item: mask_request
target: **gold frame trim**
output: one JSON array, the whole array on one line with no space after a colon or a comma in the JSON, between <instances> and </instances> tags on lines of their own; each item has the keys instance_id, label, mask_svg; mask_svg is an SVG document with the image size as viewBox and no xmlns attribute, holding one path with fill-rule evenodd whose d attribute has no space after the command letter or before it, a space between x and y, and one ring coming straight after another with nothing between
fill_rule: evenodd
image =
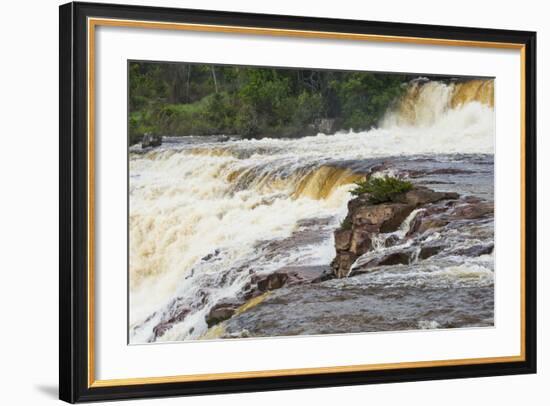
<instances>
[{"instance_id":1,"label":"gold frame trim","mask_svg":"<svg viewBox=\"0 0 550 406\"><path fill-rule=\"evenodd\" d=\"M526 134L525 119L526 100L525 91L525 45L516 43L491 42L364 34L234 26L159 22L100 18L88 18L88 39L88 188L88 271L87 275L88 293L88 388L110 387L119 386L233 379L290 376L383 370L389 370L401 368L414 368L519 362L526 361L525 284L525 169L525 138ZM390 363L308 368L286 369L168 376L95 380L95 339L94 332L95 320L94 311L95 305L94 250L95 232L94 228L95 156L95 32L96 26L124 27L203 32L230 33L235 34L363 41L391 43L489 48L519 50L521 70L520 77L521 86L520 117L521 190L520 302L520 355L512 356Z\"/></svg>"}]
</instances>

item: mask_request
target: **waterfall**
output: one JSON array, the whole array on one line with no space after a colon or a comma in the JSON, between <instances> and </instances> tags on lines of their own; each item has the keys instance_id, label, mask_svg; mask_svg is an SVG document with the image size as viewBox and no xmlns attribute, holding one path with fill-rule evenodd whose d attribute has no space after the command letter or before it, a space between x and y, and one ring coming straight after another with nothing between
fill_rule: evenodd
<instances>
[{"instance_id":1,"label":"waterfall","mask_svg":"<svg viewBox=\"0 0 550 406\"><path fill-rule=\"evenodd\" d=\"M268 274L288 265L328 265L334 256L333 231L346 214L352 183L375 170L386 157L438 154L492 154L494 126L492 95L493 81L472 81L456 83L417 80L410 83L405 94L385 116L379 128L358 132L343 132L332 135L321 134L295 139L235 139L221 143L206 137L188 137L147 152L130 154L129 203L129 313L130 343L164 340L197 339L207 332L204 316L215 303L237 297L250 282L252 274ZM160 338L153 334L153 328L165 319L177 320ZM406 232L411 217L398 233Z\"/></svg>"},{"instance_id":2,"label":"waterfall","mask_svg":"<svg viewBox=\"0 0 550 406\"><path fill-rule=\"evenodd\" d=\"M481 110L491 110L494 104L494 80L472 80L454 83L448 83L437 81L431 81L420 78L410 82L404 94L398 102L395 108L390 109L382 121L382 127L411 126L425 127L431 126L449 115L459 115L462 110L466 108L470 109L474 106Z\"/></svg>"}]
</instances>

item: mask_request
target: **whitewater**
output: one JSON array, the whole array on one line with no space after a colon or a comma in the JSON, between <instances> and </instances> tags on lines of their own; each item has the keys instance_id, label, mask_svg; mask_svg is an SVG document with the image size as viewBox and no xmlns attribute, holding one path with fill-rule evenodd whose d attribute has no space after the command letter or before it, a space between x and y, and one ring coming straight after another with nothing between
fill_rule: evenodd
<instances>
[{"instance_id":1,"label":"whitewater","mask_svg":"<svg viewBox=\"0 0 550 406\"><path fill-rule=\"evenodd\" d=\"M378 128L359 132L342 132L331 135L320 134L296 139L242 139L234 136L167 138L161 147L149 150L131 149L129 167L129 340L132 344L222 337L224 332L210 333L205 318L213 305L239 296L251 280L251 272L261 275L270 274L286 266L327 266L335 256L333 233L345 216L353 182L362 179L368 173L408 174L414 165L428 165L432 168L455 167L480 172L476 180L463 176L441 175L432 187L469 194L492 200L494 139L493 80L476 80L448 83L418 79L410 83L404 96L386 114ZM486 290L484 324L492 325L492 254L475 259L446 258L437 264L416 264L405 272L388 269L383 274L328 281L318 288L311 286L300 291L282 290L273 296L286 295L289 303L299 303L305 297L322 302L318 295L341 294L349 313L358 300L369 300L368 306L379 306L386 294L380 288L381 283L403 293L413 307L420 298L433 308L435 302L445 300L444 292L431 290L429 296L420 294L424 286L475 287ZM255 314L245 312L227 325L234 337L246 330L249 335L259 320L276 319L277 314L259 304ZM278 322L277 326L259 333L273 335L318 334L314 323L295 333ZM327 332L350 332L377 331L376 322L370 329L350 322ZM471 238L476 242L492 239L492 222L475 225L488 232ZM418 318L418 328L436 328L442 323ZM470 235L448 235L459 243L469 242ZM159 334L154 329L169 318L169 329ZM396 308L387 307L387 315L395 316ZM362 288L361 299L352 294Z\"/></svg>"}]
</instances>

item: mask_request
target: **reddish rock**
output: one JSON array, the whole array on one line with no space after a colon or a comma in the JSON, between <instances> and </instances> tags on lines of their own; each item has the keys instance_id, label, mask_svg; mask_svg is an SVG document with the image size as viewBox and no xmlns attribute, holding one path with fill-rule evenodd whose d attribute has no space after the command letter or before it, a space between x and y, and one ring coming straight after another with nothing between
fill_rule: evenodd
<instances>
[{"instance_id":1,"label":"reddish rock","mask_svg":"<svg viewBox=\"0 0 550 406\"><path fill-rule=\"evenodd\" d=\"M288 278L288 275L281 273L276 272L268 275L260 276L258 282L257 280L257 285L258 289L262 292L278 289L282 287L285 283Z\"/></svg>"},{"instance_id":2,"label":"reddish rock","mask_svg":"<svg viewBox=\"0 0 550 406\"><path fill-rule=\"evenodd\" d=\"M396 252L388 254L383 257L378 261L377 265L382 266L386 265L409 264L411 257L410 252L400 251L401 252Z\"/></svg>"},{"instance_id":3,"label":"reddish rock","mask_svg":"<svg viewBox=\"0 0 550 406\"><path fill-rule=\"evenodd\" d=\"M456 207L451 214L451 217L455 219L475 219L484 217L494 212L494 204L491 202L480 202L476 203L473 203L461 205Z\"/></svg>"},{"instance_id":4,"label":"reddish rock","mask_svg":"<svg viewBox=\"0 0 550 406\"><path fill-rule=\"evenodd\" d=\"M290 266L279 269L276 273L286 275L287 278L284 285L287 286L294 286L300 284L318 283L333 278L329 268L325 266Z\"/></svg>"},{"instance_id":5,"label":"reddish rock","mask_svg":"<svg viewBox=\"0 0 550 406\"><path fill-rule=\"evenodd\" d=\"M401 251L389 253L373 258L367 262L362 264L357 271L358 272L354 271L355 274L360 274L370 270L375 267L384 266L396 265L400 264L405 265L409 264L413 253L410 249L406 251Z\"/></svg>"},{"instance_id":6,"label":"reddish rock","mask_svg":"<svg viewBox=\"0 0 550 406\"><path fill-rule=\"evenodd\" d=\"M363 195L351 200L348 204L348 211L346 227L335 231L335 245L337 253L335 258L331 264L333 274L338 278L346 277L349 273L350 268L358 257L372 250L372 244L373 236L382 233L391 233L397 230L410 213L415 209L421 207L427 209L417 215L411 222L406 238L417 232L423 232L429 229L442 227L449 222L443 214L453 209L454 202L459 196L455 193L437 192L425 187L418 186L409 191L396 196L389 202L376 204L369 201L368 195ZM408 264L411 258L412 252L391 253L384 257L378 258L365 266L371 266L400 264ZM430 256L436 253L436 248L427 248L422 255ZM386 240L386 246L391 246L397 242L396 238Z\"/></svg>"},{"instance_id":7,"label":"reddish rock","mask_svg":"<svg viewBox=\"0 0 550 406\"><path fill-rule=\"evenodd\" d=\"M421 247L420 252L418 256L421 259L425 259L437 254L442 251L445 247L441 245L428 245Z\"/></svg>"},{"instance_id":8,"label":"reddish rock","mask_svg":"<svg viewBox=\"0 0 550 406\"><path fill-rule=\"evenodd\" d=\"M230 302L232 303L220 303L214 306L210 311L206 317L206 321L209 327L231 318L239 307L237 303Z\"/></svg>"},{"instance_id":9,"label":"reddish rock","mask_svg":"<svg viewBox=\"0 0 550 406\"><path fill-rule=\"evenodd\" d=\"M474 171L462 169L454 168L439 168L441 169L436 169L429 172L431 174L465 174L474 173Z\"/></svg>"},{"instance_id":10,"label":"reddish rock","mask_svg":"<svg viewBox=\"0 0 550 406\"><path fill-rule=\"evenodd\" d=\"M337 254L337 255L331 264L333 271L334 275L338 278L342 278L347 276L352 265L355 261L358 256L350 252L343 252Z\"/></svg>"},{"instance_id":11,"label":"reddish rock","mask_svg":"<svg viewBox=\"0 0 550 406\"><path fill-rule=\"evenodd\" d=\"M349 251L357 256L359 256L368 251L372 246L372 242L371 237L372 233L364 228L360 227L356 227L353 231L351 238L351 242L349 246Z\"/></svg>"},{"instance_id":12,"label":"reddish rock","mask_svg":"<svg viewBox=\"0 0 550 406\"><path fill-rule=\"evenodd\" d=\"M383 204L378 204L363 206L356 210L352 218L354 225L361 226L376 226L374 227L370 227L370 231L389 232L395 231L414 208L414 207L408 204L398 203L381 203Z\"/></svg>"},{"instance_id":13,"label":"reddish rock","mask_svg":"<svg viewBox=\"0 0 550 406\"><path fill-rule=\"evenodd\" d=\"M342 229L338 229L335 233L335 244L336 250L348 250L350 247L352 233L351 229L344 230Z\"/></svg>"},{"instance_id":14,"label":"reddish rock","mask_svg":"<svg viewBox=\"0 0 550 406\"><path fill-rule=\"evenodd\" d=\"M449 222L450 221L439 218L423 218L420 223L420 224L417 229L417 233L422 233L428 230L429 229L435 229L440 228L446 226Z\"/></svg>"},{"instance_id":15,"label":"reddish rock","mask_svg":"<svg viewBox=\"0 0 550 406\"><path fill-rule=\"evenodd\" d=\"M425 216L425 212L420 211L422 212L418 212L411 222L409 228L409 229L406 234L407 238L418 231L422 223L422 221Z\"/></svg>"},{"instance_id":16,"label":"reddish rock","mask_svg":"<svg viewBox=\"0 0 550 406\"><path fill-rule=\"evenodd\" d=\"M422 205L433 203L445 200L457 199L460 196L456 193L442 192L437 192L425 187L417 187L401 195L397 196L394 200L412 205L416 207Z\"/></svg>"},{"instance_id":17,"label":"reddish rock","mask_svg":"<svg viewBox=\"0 0 550 406\"><path fill-rule=\"evenodd\" d=\"M178 309L167 319L162 321L152 329L156 339L157 338L160 337L166 333L173 325L180 322L184 320L187 315L190 311L187 307L182 309Z\"/></svg>"}]
</instances>

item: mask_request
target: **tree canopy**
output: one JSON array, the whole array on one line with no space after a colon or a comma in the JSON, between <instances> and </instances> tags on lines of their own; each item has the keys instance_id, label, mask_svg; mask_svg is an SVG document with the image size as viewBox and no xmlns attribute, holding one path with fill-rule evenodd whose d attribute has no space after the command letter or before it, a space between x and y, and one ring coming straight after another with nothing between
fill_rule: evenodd
<instances>
[{"instance_id":1,"label":"tree canopy","mask_svg":"<svg viewBox=\"0 0 550 406\"><path fill-rule=\"evenodd\" d=\"M250 137L300 137L315 132L315 121L326 118L334 119L333 130L364 130L375 126L388 107L403 91L403 85L407 79L405 75L305 69L271 68L176 63L130 62L129 67L129 130L131 143L138 142L145 133L178 136L223 134Z\"/></svg>"}]
</instances>

